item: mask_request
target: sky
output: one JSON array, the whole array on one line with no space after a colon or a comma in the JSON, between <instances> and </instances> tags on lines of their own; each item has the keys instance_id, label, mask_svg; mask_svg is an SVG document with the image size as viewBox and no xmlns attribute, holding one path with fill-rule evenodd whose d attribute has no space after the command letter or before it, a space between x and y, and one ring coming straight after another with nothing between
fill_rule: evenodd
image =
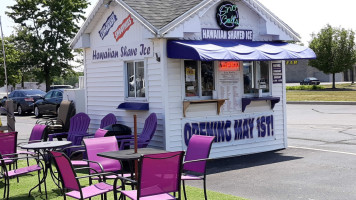
<instances>
[{"instance_id":1,"label":"sky","mask_svg":"<svg viewBox=\"0 0 356 200\"><path fill-rule=\"evenodd\" d=\"M259 0L264 5L278 17L282 20L301 36L301 40L304 45L308 45L311 40L311 33L318 33L327 23L334 27L340 27L356 31L356 24L354 20L356 19L356 13L354 10L356 6L356 1L352 0L339 0L336 2L324 0ZM2 0L0 7L0 14L4 36L9 36L13 30L14 24L11 19L6 16L5 11L7 10L6 6L14 5L15 1L13 0ZM91 4L86 10L86 16L89 15L98 0L90 0Z\"/></svg>"}]
</instances>

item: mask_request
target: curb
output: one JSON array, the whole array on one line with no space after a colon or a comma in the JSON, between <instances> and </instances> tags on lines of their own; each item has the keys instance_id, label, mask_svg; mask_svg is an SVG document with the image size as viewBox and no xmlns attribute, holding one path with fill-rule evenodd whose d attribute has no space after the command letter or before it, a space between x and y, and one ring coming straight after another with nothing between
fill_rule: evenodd
<instances>
[{"instance_id":1,"label":"curb","mask_svg":"<svg viewBox=\"0 0 356 200\"><path fill-rule=\"evenodd\" d=\"M353 102L343 101L288 101L287 104L300 104L317 105L356 105L356 102L352 101Z\"/></svg>"}]
</instances>

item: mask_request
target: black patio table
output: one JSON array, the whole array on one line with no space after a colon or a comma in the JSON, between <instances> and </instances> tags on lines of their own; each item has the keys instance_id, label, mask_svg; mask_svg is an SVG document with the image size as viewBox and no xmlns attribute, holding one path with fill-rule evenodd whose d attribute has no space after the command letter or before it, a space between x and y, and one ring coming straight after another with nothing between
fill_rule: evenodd
<instances>
[{"instance_id":1,"label":"black patio table","mask_svg":"<svg viewBox=\"0 0 356 200\"><path fill-rule=\"evenodd\" d=\"M168 151L160 149L150 148L139 148L138 150L137 148L137 153L135 153L134 149L130 149L124 150L114 151L98 153L97 155L102 157L119 160L122 164L122 161L128 161L129 166L131 175L132 178L133 176L133 172L135 171L136 176L138 172L137 163L137 162L142 155L155 154L163 153L167 153ZM136 161L135 168L134 170L133 166L133 161ZM137 176L134 177L137 179Z\"/></svg>"},{"instance_id":2,"label":"black patio table","mask_svg":"<svg viewBox=\"0 0 356 200\"><path fill-rule=\"evenodd\" d=\"M142 155L152 154L167 153L168 151L160 149L150 148L139 148L138 150L137 148L137 153L134 152L134 149L130 149L117 151L104 152L96 154L99 156L108 158L113 159L124 161L129 161L138 160L141 156Z\"/></svg>"},{"instance_id":3,"label":"black patio table","mask_svg":"<svg viewBox=\"0 0 356 200\"><path fill-rule=\"evenodd\" d=\"M51 164L49 156L47 153L48 151L55 150L59 148L65 147L72 144L72 142L70 141L47 141L45 142L30 143L21 146L22 149L30 150L30 149L34 150L37 154L39 159L40 155L43 159L45 163L45 167L42 180L35 186L29 191L29 197L32 191L32 190L39 186L46 181L48 170L50 170L50 172L51 176L54 181L55 184L59 187L59 186L54 179L54 178L58 180L58 179L54 177L54 175L53 171L51 167ZM45 188L46 198L47 200L47 194L46 185L45 183Z\"/></svg>"}]
</instances>

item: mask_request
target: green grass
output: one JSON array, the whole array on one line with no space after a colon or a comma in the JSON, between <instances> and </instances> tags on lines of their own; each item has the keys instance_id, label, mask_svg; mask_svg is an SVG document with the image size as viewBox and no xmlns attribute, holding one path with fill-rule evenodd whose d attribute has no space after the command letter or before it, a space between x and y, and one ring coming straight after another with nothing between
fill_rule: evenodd
<instances>
[{"instance_id":1,"label":"green grass","mask_svg":"<svg viewBox=\"0 0 356 200\"><path fill-rule=\"evenodd\" d=\"M337 84L336 89L332 89L332 85L314 86L291 86L286 88L287 90L287 101L356 101L356 85L354 84Z\"/></svg>"},{"instance_id":2,"label":"green grass","mask_svg":"<svg viewBox=\"0 0 356 200\"><path fill-rule=\"evenodd\" d=\"M286 90L321 90L325 88L324 86L318 85L302 85L298 86L288 86L287 85Z\"/></svg>"},{"instance_id":3,"label":"green grass","mask_svg":"<svg viewBox=\"0 0 356 200\"><path fill-rule=\"evenodd\" d=\"M37 188L32 192L30 197L28 197L28 193L30 189L38 183L37 173L33 173L30 175L20 176L20 181L21 182L17 183L16 178L11 180L10 181L10 199L12 200L45 199L44 188L44 184L41 185L43 189L43 194L40 193ZM58 200L62 200L64 196L60 196L60 191L48 175L46 183L47 183L48 199ZM218 193L219 192L208 191L208 199L211 200L246 200L246 199L229 195ZM204 198L203 190L198 188L187 186L187 198L193 200L203 200ZM4 187L3 180L0 184L1 191L0 195L3 195L3 191ZM86 179L81 181L81 185L88 185L88 180ZM114 199L112 194L114 193L110 192L107 199ZM25 162L20 162L18 167L25 166ZM100 195L99 197L91 198L94 200L100 199ZM68 200L73 198L67 197ZM84 174L78 174L79 176Z\"/></svg>"}]
</instances>

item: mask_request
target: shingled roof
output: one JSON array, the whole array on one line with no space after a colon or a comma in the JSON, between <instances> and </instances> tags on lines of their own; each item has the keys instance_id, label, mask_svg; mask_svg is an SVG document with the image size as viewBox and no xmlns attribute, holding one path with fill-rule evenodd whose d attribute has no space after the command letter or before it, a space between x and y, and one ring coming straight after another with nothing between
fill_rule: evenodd
<instances>
[{"instance_id":1,"label":"shingled roof","mask_svg":"<svg viewBox=\"0 0 356 200\"><path fill-rule=\"evenodd\" d=\"M121 0L133 9L155 27L158 29L160 29L188 11L203 1L204 0Z\"/></svg>"}]
</instances>

